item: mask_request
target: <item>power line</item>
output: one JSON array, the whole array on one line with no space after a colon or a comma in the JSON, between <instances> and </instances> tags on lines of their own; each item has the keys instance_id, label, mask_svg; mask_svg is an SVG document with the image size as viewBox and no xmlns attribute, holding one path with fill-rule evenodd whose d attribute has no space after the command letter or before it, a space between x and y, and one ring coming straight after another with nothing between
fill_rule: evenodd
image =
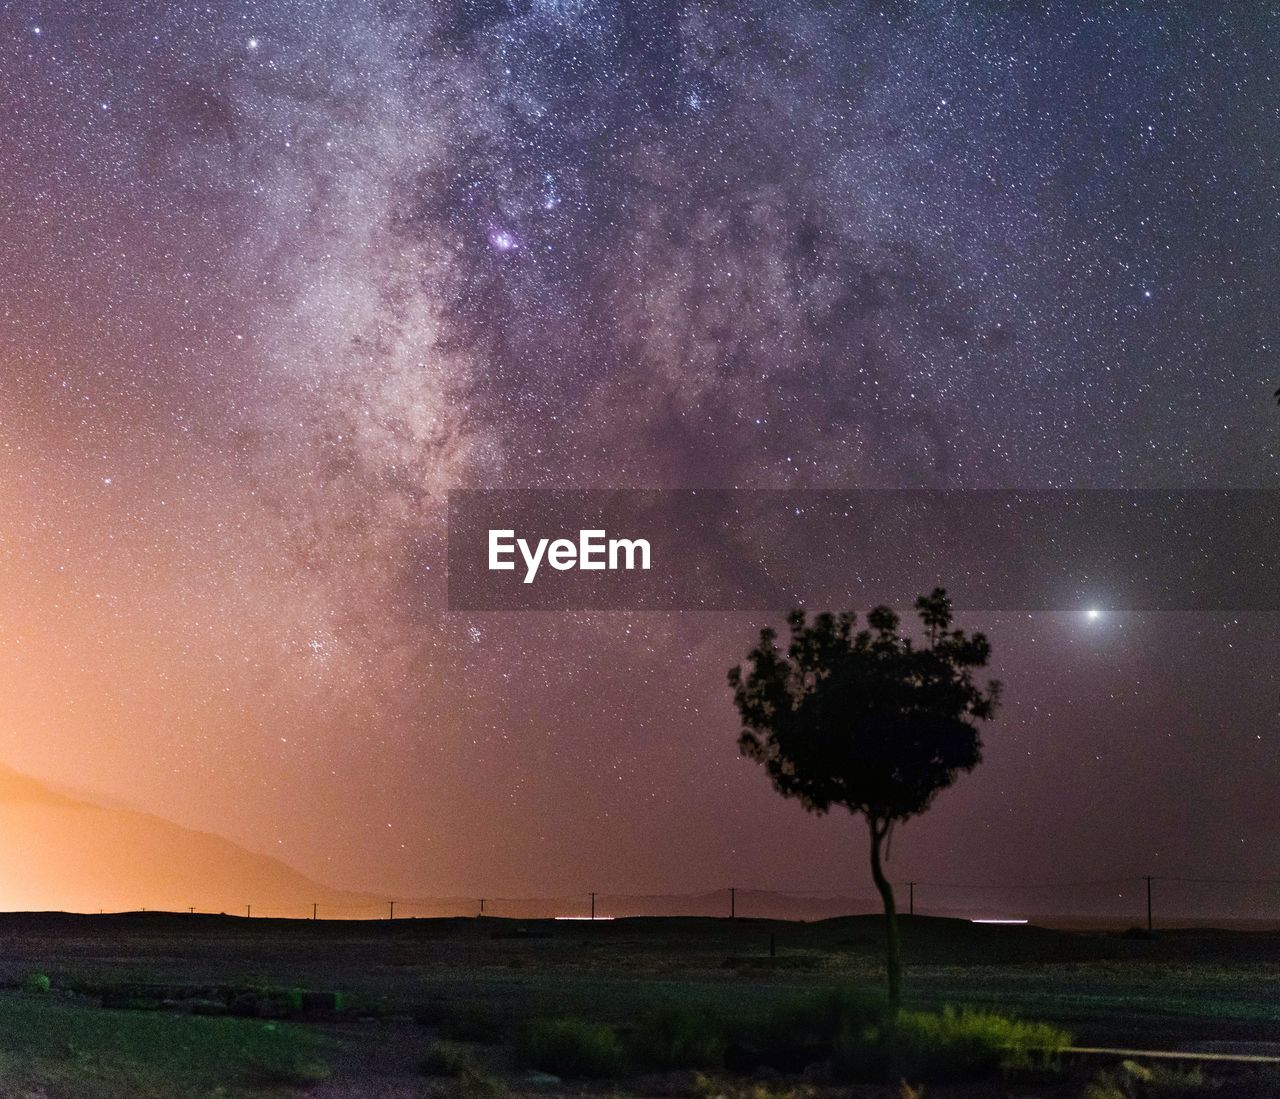
<instances>
[{"instance_id":1,"label":"power line","mask_svg":"<svg viewBox=\"0 0 1280 1099\"><path fill-rule=\"evenodd\" d=\"M915 885L936 888L987 890L1026 890L1086 887L1104 885L1126 884L1146 880L1146 875L1134 875L1129 877L1055 882L1044 882L1020 884L1000 883L962 883L915 880ZM1158 878L1154 880L1170 880Z\"/></svg>"},{"instance_id":2,"label":"power line","mask_svg":"<svg viewBox=\"0 0 1280 1099\"><path fill-rule=\"evenodd\" d=\"M1153 880L1187 883L1235 885L1247 885L1280 886L1280 879L1249 879L1211 878L1168 876L1153 876Z\"/></svg>"},{"instance_id":3,"label":"power line","mask_svg":"<svg viewBox=\"0 0 1280 1099\"><path fill-rule=\"evenodd\" d=\"M681 892L645 893L585 891L581 894L567 893L554 896L488 897L478 902L480 915L489 914L491 905L499 904L516 908L555 908L587 901L594 917L599 900L610 899L614 906L642 910L647 902L667 902L653 907L668 911L671 902L698 902L710 909L724 903L730 917L737 915L740 900L749 904L753 898L791 899L810 902L868 900L854 896L859 887L850 885L823 889L777 889L728 887ZM1001 892L1044 891L1145 885L1149 894L1152 883L1240 887L1280 888L1280 878L1246 878L1137 874L1103 878L1029 882L973 882L914 880L894 883L897 888L909 894L909 910L914 912L915 888L997 893ZM382 902L381 912L394 920L397 909L428 914L452 910L459 914L476 912L476 899L457 897L394 899ZM314 921L324 912L372 914L379 906L374 904L312 902L298 904L295 911L308 912ZM295 908L265 907L245 904L245 916L294 913Z\"/></svg>"}]
</instances>

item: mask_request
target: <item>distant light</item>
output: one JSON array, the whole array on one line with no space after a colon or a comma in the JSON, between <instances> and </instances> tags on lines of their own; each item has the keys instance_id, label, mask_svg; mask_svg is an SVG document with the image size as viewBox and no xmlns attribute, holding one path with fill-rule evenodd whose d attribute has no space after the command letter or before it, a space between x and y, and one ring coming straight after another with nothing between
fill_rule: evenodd
<instances>
[{"instance_id":1,"label":"distant light","mask_svg":"<svg viewBox=\"0 0 1280 1099\"><path fill-rule=\"evenodd\" d=\"M973 918L971 922L977 924L1016 925L1024 925L1028 923L1028 919L1000 918Z\"/></svg>"}]
</instances>

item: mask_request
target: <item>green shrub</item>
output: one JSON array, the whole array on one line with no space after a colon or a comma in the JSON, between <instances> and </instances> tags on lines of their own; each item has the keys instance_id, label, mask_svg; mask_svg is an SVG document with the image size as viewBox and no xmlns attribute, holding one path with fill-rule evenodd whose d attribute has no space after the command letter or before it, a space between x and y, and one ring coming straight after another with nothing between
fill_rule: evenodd
<instances>
[{"instance_id":1,"label":"green shrub","mask_svg":"<svg viewBox=\"0 0 1280 1099\"><path fill-rule=\"evenodd\" d=\"M612 1030L604 1025L572 1017L533 1020L522 1029L517 1042L517 1060L521 1066L565 1077L599 1078L615 1075L621 1070L624 1058L622 1045Z\"/></svg>"},{"instance_id":2,"label":"green shrub","mask_svg":"<svg viewBox=\"0 0 1280 1099\"><path fill-rule=\"evenodd\" d=\"M791 996L772 1005L753 1008L747 1007L725 1026L725 1035L732 1045L749 1052L749 1060L786 1070L796 1061L825 1059L838 1037L845 1032L857 1032L879 1025L887 1016L887 998L878 991L856 986L844 986L821 989Z\"/></svg>"},{"instance_id":3,"label":"green shrub","mask_svg":"<svg viewBox=\"0 0 1280 1099\"><path fill-rule=\"evenodd\" d=\"M710 1013L678 1005L660 1009L644 1017L627 1042L627 1054L635 1065L658 1070L689 1069L712 1069L721 1067L724 1059L725 1043L720 1022Z\"/></svg>"},{"instance_id":4,"label":"green shrub","mask_svg":"<svg viewBox=\"0 0 1280 1099\"><path fill-rule=\"evenodd\" d=\"M861 1027L849 1026L836 1039L832 1067L842 1079L866 1081L919 1080L947 1080L1049 1064L1053 1056L1070 1043L1070 1035L1047 1024L1024 1022L991 1012L945 1008L941 1014L918 1012L901 1014L896 1021Z\"/></svg>"},{"instance_id":5,"label":"green shrub","mask_svg":"<svg viewBox=\"0 0 1280 1099\"><path fill-rule=\"evenodd\" d=\"M848 1030L858 1030L881 1023L888 1015L888 999L880 990L851 985L819 989L778 1005L770 1014L766 1026L775 1038L793 1042L810 1041L829 1043Z\"/></svg>"},{"instance_id":6,"label":"green shrub","mask_svg":"<svg viewBox=\"0 0 1280 1099\"><path fill-rule=\"evenodd\" d=\"M23 991L37 993L48 993L51 989L51 982L49 977L43 973L33 972L26 977L22 984Z\"/></svg>"}]
</instances>

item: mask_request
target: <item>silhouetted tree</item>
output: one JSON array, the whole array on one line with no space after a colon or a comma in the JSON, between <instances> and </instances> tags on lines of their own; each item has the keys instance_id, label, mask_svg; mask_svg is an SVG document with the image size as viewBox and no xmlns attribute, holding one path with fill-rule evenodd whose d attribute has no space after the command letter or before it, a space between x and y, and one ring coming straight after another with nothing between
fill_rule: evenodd
<instances>
[{"instance_id":1,"label":"silhouetted tree","mask_svg":"<svg viewBox=\"0 0 1280 1099\"><path fill-rule=\"evenodd\" d=\"M742 724L739 746L743 755L762 763L780 794L799 799L806 810L821 814L838 805L865 817L870 833L872 875L883 902L886 919L887 971L891 1009L897 1011L901 993L901 954L893 891L883 869L894 825L927 810L937 793L981 760L981 740L975 722L991 718L999 697L999 683L976 684L972 670L986 666L991 650L985 635L952 629L952 607L944 589L939 588L915 601L925 637L921 645L899 632L899 615L883 606L869 612L866 629L854 631L856 615L821 613L809 623L803 610L789 614L790 642L785 655L778 650L774 629L764 629L744 668L732 667L728 676Z\"/></svg>"}]
</instances>

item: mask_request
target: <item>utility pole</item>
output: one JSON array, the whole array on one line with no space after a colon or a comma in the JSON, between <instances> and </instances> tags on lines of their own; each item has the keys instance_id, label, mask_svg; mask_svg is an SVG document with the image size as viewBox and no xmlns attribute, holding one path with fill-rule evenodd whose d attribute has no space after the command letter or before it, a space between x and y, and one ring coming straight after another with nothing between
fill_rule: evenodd
<instances>
[{"instance_id":1,"label":"utility pole","mask_svg":"<svg viewBox=\"0 0 1280 1099\"><path fill-rule=\"evenodd\" d=\"M1146 876L1147 910L1147 929L1150 933L1153 929L1152 908L1152 876Z\"/></svg>"},{"instance_id":2,"label":"utility pole","mask_svg":"<svg viewBox=\"0 0 1280 1099\"><path fill-rule=\"evenodd\" d=\"M480 898L479 903L479 915L484 917L485 913L485 898Z\"/></svg>"},{"instance_id":3,"label":"utility pole","mask_svg":"<svg viewBox=\"0 0 1280 1099\"><path fill-rule=\"evenodd\" d=\"M390 899L389 904L389 919L394 920L394 913L395 901Z\"/></svg>"},{"instance_id":4,"label":"utility pole","mask_svg":"<svg viewBox=\"0 0 1280 1099\"><path fill-rule=\"evenodd\" d=\"M251 905L246 905L246 918L251 918Z\"/></svg>"},{"instance_id":5,"label":"utility pole","mask_svg":"<svg viewBox=\"0 0 1280 1099\"><path fill-rule=\"evenodd\" d=\"M315 921L317 917L318 904L314 901L312 907L313 911L312 916L312 920Z\"/></svg>"},{"instance_id":6,"label":"utility pole","mask_svg":"<svg viewBox=\"0 0 1280 1099\"><path fill-rule=\"evenodd\" d=\"M914 888L915 882L911 881L909 884L909 915L914 915Z\"/></svg>"},{"instance_id":7,"label":"utility pole","mask_svg":"<svg viewBox=\"0 0 1280 1099\"><path fill-rule=\"evenodd\" d=\"M730 887L730 919L736 919L736 887Z\"/></svg>"},{"instance_id":8,"label":"utility pole","mask_svg":"<svg viewBox=\"0 0 1280 1099\"><path fill-rule=\"evenodd\" d=\"M596 892L590 892L590 918L593 922L596 918Z\"/></svg>"}]
</instances>

